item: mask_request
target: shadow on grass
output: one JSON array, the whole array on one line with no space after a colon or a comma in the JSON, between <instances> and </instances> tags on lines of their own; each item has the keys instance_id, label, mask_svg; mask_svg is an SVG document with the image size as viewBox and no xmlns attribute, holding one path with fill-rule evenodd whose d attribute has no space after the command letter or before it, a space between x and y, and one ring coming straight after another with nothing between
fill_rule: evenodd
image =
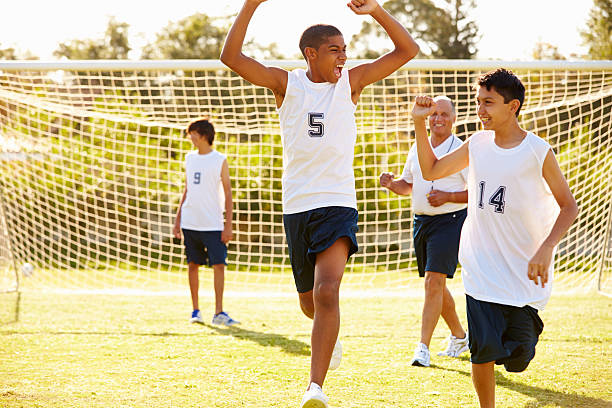
<instances>
[{"instance_id":1,"label":"shadow on grass","mask_svg":"<svg viewBox=\"0 0 612 408\"><path fill-rule=\"evenodd\" d=\"M499 387L503 387L510 390L521 393L536 400L526 403L522 408L536 408L553 404L558 407L567 408L585 407L586 408L609 408L612 406L610 402L602 399L589 397L581 395L565 393L515 382L504 376L504 374L496 370L495 374L496 384ZM435 368L458 373L471 378L471 372L440 366L436 366Z\"/></svg>"},{"instance_id":2,"label":"shadow on grass","mask_svg":"<svg viewBox=\"0 0 612 408\"><path fill-rule=\"evenodd\" d=\"M218 326L206 324L201 325L216 331L220 334L225 335L230 335L238 339L242 339L255 342L264 347L280 347L285 353L308 356L310 355L310 345L298 340L293 340L279 334L267 333L263 333L245 329L235 326L228 327L224 326Z\"/></svg>"},{"instance_id":3,"label":"shadow on grass","mask_svg":"<svg viewBox=\"0 0 612 408\"><path fill-rule=\"evenodd\" d=\"M271 333L263 333L245 329L234 326L233 327L217 326L206 324L199 324L214 331L221 335L230 335L238 339L253 341L264 347L277 347L290 354L310 356L310 345L298 340L290 339L282 335ZM203 335L202 333L159 332L147 332L115 331L111 330L107 331L102 330L98 331L72 331L68 330L64 331L35 331L13 330L3 330L1 335L13 335L17 334L24 335L96 335L102 336L115 335L154 337L199 337Z\"/></svg>"}]
</instances>

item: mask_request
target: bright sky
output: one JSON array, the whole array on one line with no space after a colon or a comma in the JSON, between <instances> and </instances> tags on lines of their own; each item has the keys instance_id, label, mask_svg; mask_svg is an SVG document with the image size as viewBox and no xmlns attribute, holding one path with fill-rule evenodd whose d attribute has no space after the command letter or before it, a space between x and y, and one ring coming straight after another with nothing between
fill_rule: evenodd
<instances>
[{"instance_id":1,"label":"bright sky","mask_svg":"<svg viewBox=\"0 0 612 408\"><path fill-rule=\"evenodd\" d=\"M130 0L106 0L98 1L56 0L50 1L9 1L4 4L0 16L0 49L12 46L22 51L29 50L42 59L53 59L52 54L58 43L76 38L98 38L103 35L109 16L115 16L119 22L127 22L130 26L130 42L135 49L155 39L155 34L170 21L176 21L197 12L203 12L211 16L227 15L238 12L244 0L184 0L172 1L150 0L146 2ZM568 57L572 54L585 54L578 30L584 28L593 0L476 0L477 7L474 15L482 36L478 44L480 59L529 60L535 43L541 41L557 46L561 54ZM274 42L279 44L279 50L289 57L295 56L299 51L297 46L301 32L311 24L322 23L334 24L342 31L348 45L353 35L358 33L364 20L371 17L354 15L346 5L346 0L269 0L258 8L246 37L264 45Z\"/></svg>"}]
</instances>

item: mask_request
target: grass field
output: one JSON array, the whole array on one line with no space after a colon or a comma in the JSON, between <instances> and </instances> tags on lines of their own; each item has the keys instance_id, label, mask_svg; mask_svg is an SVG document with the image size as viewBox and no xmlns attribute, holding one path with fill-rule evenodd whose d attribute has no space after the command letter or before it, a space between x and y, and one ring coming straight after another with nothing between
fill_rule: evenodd
<instances>
[{"instance_id":1,"label":"grass field","mask_svg":"<svg viewBox=\"0 0 612 408\"><path fill-rule=\"evenodd\" d=\"M156 296L95 295L29 292L0 294L0 407L297 407L308 381L310 321L300 314L296 296L228 296L225 308L244 323L238 328L225 328L187 323L190 308L188 294ZM362 297L347 295L341 298L342 319L341 336L345 354L340 369L329 374L324 387L333 407L476 407L477 403L471 382L469 358L453 359L434 356L445 346L446 329L440 323L432 341L432 368L419 368L408 365L419 331L422 297ZM542 316L545 326L534 360L524 374L507 373L502 369L496 369L498 407L528 408L543 407L612 407L612 299L595 293L581 295L554 295ZM201 302L203 310L211 310L212 299L203 296ZM459 312L463 318L465 300L457 295Z\"/></svg>"}]
</instances>

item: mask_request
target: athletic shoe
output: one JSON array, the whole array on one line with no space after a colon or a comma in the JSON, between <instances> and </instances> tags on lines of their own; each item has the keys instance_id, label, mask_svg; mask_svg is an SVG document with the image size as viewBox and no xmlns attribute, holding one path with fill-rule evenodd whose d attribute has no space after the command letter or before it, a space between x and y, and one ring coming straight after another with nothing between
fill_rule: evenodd
<instances>
[{"instance_id":1,"label":"athletic shoe","mask_svg":"<svg viewBox=\"0 0 612 408\"><path fill-rule=\"evenodd\" d=\"M430 353L428 348L424 343L419 343L415 349L414 356L410 364L413 366L417 366L430 367Z\"/></svg>"},{"instance_id":2,"label":"athletic shoe","mask_svg":"<svg viewBox=\"0 0 612 408\"><path fill-rule=\"evenodd\" d=\"M342 346L339 340L337 340L334 347L329 366L329 370L333 370L337 369L340 365L342 357Z\"/></svg>"},{"instance_id":3,"label":"athletic shoe","mask_svg":"<svg viewBox=\"0 0 612 408\"><path fill-rule=\"evenodd\" d=\"M319 385L315 383L311 383L309 389L305 392L302 401L300 408L328 408L328 398L323 392Z\"/></svg>"},{"instance_id":4,"label":"athletic shoe","mask_svg":"<svg viewBox=\"0 0 612 408\"><path fill-rule=\"evenodd\" d=\"M190 323L204 323L200 310L194 310L192 313L190 320Z\"/></svg>"},{"instance_id":5,"label":"athletic shoe","mask_svg":"<svg viewBox=\"0 0 612 408\"><path fill-rule=\"evenodd\" d=\"M462 340L450 334L448 341L448 346L446 350L438 353L438 356L459 357L460 354L468 350L469 350L469 346L467 332L465 336Z\"/></svg>"},{"instance_id":6,"label":"athletic shoe","mask_svg":"<svg viewBox=\"0 0 612 408\"><path fill-rule=\"evenodd\" d=\"M225 312L221 312L219 313L214 315L212 320L212 324L219 325L231 326L235 325L240 324L240 322L233 319Z\"/></svg>"}]
</instances>

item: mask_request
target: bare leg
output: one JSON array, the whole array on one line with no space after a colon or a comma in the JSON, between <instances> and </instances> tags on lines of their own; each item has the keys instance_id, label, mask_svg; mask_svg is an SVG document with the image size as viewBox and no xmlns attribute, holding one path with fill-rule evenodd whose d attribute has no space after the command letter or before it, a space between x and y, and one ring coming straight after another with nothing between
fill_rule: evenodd
<instances>
[{"instance_id":1,"label":"bare leg","mask_svg":"<svg viewBox=\"0 0 612 408\"><path fill-rule=\"evenodd\" d=\"M443 309L443 297L445 286L446 275L441 273L426 271L425 274L425 299L422 313L421 336L421 342L429 347L433 333Z\"/></svg>"},{"instance_id":2,"label":"bare leg","mask_svg":"<svg viewBox=\"0 0 612 408\"><path fill-rule=\"evenodd\" d=\"M199 285L199 278L198 274L199 270L199 265L190 261L188 264L188 274L189 284L192 302L193 310L199 310L199 301L198 297Z\"/></svg>"},{"instance_id":3,"label":"bare leg","mask_svg":"<svg viewBox=\"0 0 612 408\"><path fill-rule=\"evenodd\" d=\"M215 304L215 315L223 311L223 304L224 282L224 274L225 264L213 264L214 278Z\"/></svg>"},{"instance_id":4,"label":"bare leg","mask_svg":"<svg viewBox=\"0 0 612 408\"><path fill-rule=\"evenodd\" d=\"M314 305L313 290L303 293L299 293L299 297L300 305L302 311L309 319L314 319Z\"/></svg>"},{"instance_id":5,"label":"bare leg","mask_svg":"<svg viewBox=\"0 0 612 408\"><path fill-rule=\"evenodd\" d=\"M347 237L341 237L332 246L317 255L316 261L313 294L314 311L311 341L311 366L310 381L322 386L327 373L331 357L338 335L340 323L339 296L339 288L348 256L350 241Z\"/></svg>"},{"instance_id":6,"label":"bare leg","mask_svg":"<svg viewBox=\"0 0 612 408\"><path fill-rule=\"evenodd\" d=\"M443 299L442 310L441 315L451 331L451 334L457 338L462 339L466 337L466 333L461 324L457 315L455 307L455 303L451 293L445 285L443 295Z\"/></svg>"},{"instance_id":7,"label":"bare leg","mask_svg":"<svg viewBox=\"0 0 612 408\"><path fill-rule=\"evenodd\" d=\"M480 402L480 408L495 408L495 386L494 361L481 364L472 364L472 380Z\"/></svg>"}]
</instances>

